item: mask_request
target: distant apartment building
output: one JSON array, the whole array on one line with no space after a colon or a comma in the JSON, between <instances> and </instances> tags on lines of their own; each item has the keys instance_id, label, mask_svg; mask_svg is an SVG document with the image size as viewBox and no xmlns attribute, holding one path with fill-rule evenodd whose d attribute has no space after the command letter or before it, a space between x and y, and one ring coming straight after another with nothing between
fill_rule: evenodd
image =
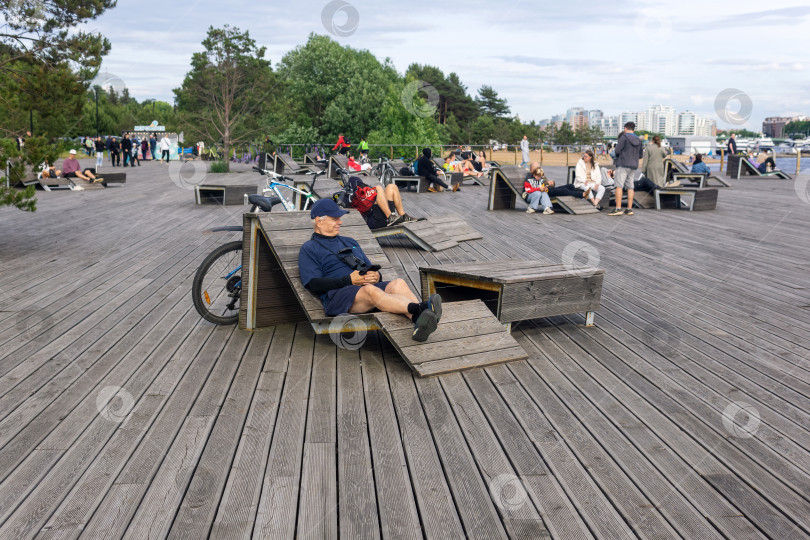
<instances>
[{"instance_id":1,"label":"distant apartment building","mask_svg":"<svg viewBox=\"0 0 810 540\"><path fill-rule=\"evenodd\" d=\"M707 137L716 135L716 124L713 119L700 116L690 111L677 112L673 107L661 105L654 105L643 111L626 111L614 116L606 115L600 110L588 110L581 107L573 107L568 109L564 115L557 115L539 122L541 126L553 126L558 130L565 120L574 131L581 126L586 126L600 129L606 137L618 137L626 123L633 122L636 126L636 131L647 131L661 134L667 137L701 136Z\"/></svg>"},{"instance_id":2,"label":"distant apartment building","mask_svg":"<svg viewBox=\"0 0 810 540\"><path fill-rule=\"evenodd\" d=\"M762 126L762 133L766 136L774 138L785 138L792 135L784 132L784 128L788 123L796 121L806 121L808 117L802 116L795 116L793 117L768 117L764 119Z\"/></svg>"}]
</instances>

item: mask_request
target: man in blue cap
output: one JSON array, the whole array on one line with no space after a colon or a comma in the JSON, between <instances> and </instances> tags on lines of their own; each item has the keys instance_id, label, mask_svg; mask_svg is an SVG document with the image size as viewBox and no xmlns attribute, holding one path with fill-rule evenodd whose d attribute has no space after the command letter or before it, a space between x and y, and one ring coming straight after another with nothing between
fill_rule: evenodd
<instances>
[{"instance_id":1,"label":"man in blue cap","mask_svg":"<svg viewBox=\"0 0 810 540\"><path fill-rule=\"evenodd\" d=\"M308 290L320 298L327 316L336 316L347 313L366 313L376 309L383 312L397 313L410 317L414 324L413 339L417 341L425 341L436 328L441 316L441 297L437 294L431 295L427 301L420 302L402 278L383 282L379 265L373 265L354 238L339 236L342 218L348 211L341 209L332 199L321 199L314 204L310 214L314 222L314 232L310 240L303 244L299 253L299 269L301 282Z\"/></svg>"}]
</instances>

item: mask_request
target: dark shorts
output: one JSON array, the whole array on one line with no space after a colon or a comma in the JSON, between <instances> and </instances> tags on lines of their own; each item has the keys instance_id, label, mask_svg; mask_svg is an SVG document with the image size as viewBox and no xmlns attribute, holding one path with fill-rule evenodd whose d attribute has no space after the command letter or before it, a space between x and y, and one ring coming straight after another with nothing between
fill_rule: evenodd
<instances>
[{"instance_id":1,"label":"dark shorts","mask_svg":"<svg viewBox=\"0 0 810 540\"><path fill-rule=\"evenodd\" d=\"M341 288L329 291L323 301L323 305L326 315L332 317L348 313L361 286L355 285L349 285ZM373 285L384 291L390 281L381 281Z\"/></svg>"},{"instance_id":2,"label":"dark shorts","mask_svg":"<svg viewBox=\"0 0 810 540\"><path fill-rule=\"evenodd\" d=\"M69 173L64 173L63 176L65 178L72 178L77 177L77 172L67 172Z\"/></svg>"},{"instance_id":3,"label":"dark shorts","mask_svg":"<svg viewBox=\"0 0 810 540\"><path fill-rule=\"evenodd\" d=\"M384 227L387 225L387 218L380 207L375 203L370 211L367 220L367 224L372 230ZM388 205L391 212L396 211L393 202L389 200Z\"/></svg>"}]
</instances>

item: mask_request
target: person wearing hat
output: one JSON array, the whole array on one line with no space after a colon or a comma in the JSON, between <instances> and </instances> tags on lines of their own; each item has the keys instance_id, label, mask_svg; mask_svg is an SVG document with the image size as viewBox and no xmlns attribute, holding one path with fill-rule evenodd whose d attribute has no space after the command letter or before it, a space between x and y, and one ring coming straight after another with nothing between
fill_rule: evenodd
<instances>
[{"instance_id":1,"label":"person wearing hat","mask_svg":"<svg viewBox=\"0 0 810 540\"><path fill-rule=\"evenodd\" d=\"M88 182L95 182L98 180L95 175L95 169L88 168L81 172L81 167L76 157L76 150L71 149L69 153L69 157L64 160L62 170L62 176L65 178L78 178Z\"/></svg>"},{"instance_id":2,"label":"person wearing hat","mask_svg":"<svg viewBox=\"0 0 810 540\"><path fill-rule=\"evenodd\" d=\"M417 341L425 341L436 328L441 317L441 297L437 294L431 295L427 301L420 302L402 278L383 282L379 265L373 265L355 239L339 235L342 218L348 211L342 209L331 199L320 199L313 205L310 215L313 220L314 231L310 240L304 243L300 249L298 262L301 281L305 288L320 298L326 315L332 317L348 313L366 313L376 309L383 312L397 313L410 317L414 325L412 337Z\"/></svg>"}]
</instances>

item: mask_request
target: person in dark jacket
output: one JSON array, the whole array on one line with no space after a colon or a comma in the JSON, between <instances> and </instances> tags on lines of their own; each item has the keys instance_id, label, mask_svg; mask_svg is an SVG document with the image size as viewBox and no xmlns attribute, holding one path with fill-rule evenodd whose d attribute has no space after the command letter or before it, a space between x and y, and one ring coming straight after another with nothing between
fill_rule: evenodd
<instances>
[{"instance_id":1,"label":"person in dark jacket","mask_svg":"<svg viewBox=\"0 0 810 540\"><path fill-rule=\"evenodd\" d=\"M432 159L432 152L430 148L425 148L423 151L423 155L418 158L416 162L416 171L419 176L423 176L428 182L430 186L432 186L427 189L432 192L441 191L450 187L442 180L437 175L438 169ZM453 191L457 191L459 186L458 184L454 184Z\"/></svg>"},{"instance_id":2,"label":"person in dark jacket","mask_svg":"<svg viewBox=\"0 0 810 540\"><path fill-rule=\"evenodd\" d=\"M150 153L150 160L155 162L156 156L157 141L156 136L154 132L150 137L149 141Z\"/></svg>"},{"instance_id":3,"label":"person in dark jacket","mask_svg":"<svg viewBox=\"0 0 810 540\"><path fill-rule=\"evenodd\" d=\"M125 134L123 139L121 142L121 148L123 155L123 166L126 167L131 163L132 141L129 137L129 134Z\"/></svg>"},{"instance_id":4,"label":"person in dark jacket","mask_svg":"<svg viewBox=\"0 0 810 540\"><path fill-rule=\"evenodd\" d=\"M615 178L615 191L616 209L608 215L633 215L632 207L634 192L634 177L643 153L641 140L634 133L636 125L632 122L627 122L624 127L624 131L619 137L614 152L616 157L614 163L616 167ZM627 190L628 200L627 209L621 210L623 189Z\"/></svg>"},{"instance_id":5,"label":"person in dark jacket","mask_svg":"<svg viewBox=\"0 0 810 540\"><path fill-rule=\"evenodd\" d=\"M732 133L727 143L728 154L731 155L736 155L738 151L734 133Z\"/></svg>"},{"instance_id":6,"label":"person in dark jacket","mask_svg":"<svg viewBox=\"0 0 810 540\"><path fill-rule=\"evenodd\" d=\"M111 137L109 146L110 150L110 156L113 167L121 165L120 155L121 149L121 145L115 137Z\"/></svg>"}]
</instances>

